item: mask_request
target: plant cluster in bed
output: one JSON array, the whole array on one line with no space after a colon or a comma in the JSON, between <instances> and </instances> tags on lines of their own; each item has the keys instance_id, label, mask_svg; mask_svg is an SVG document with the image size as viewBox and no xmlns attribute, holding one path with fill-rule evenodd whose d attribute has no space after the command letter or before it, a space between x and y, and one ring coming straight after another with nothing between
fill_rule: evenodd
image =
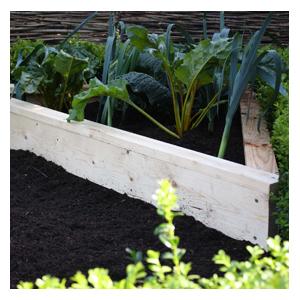
<instances>
[{"instance_id":1,"label":"plant cluster in bed","mask_svg":"<svg viewBox=\"0 0 300 300\"><path fill-rule=\"evenodd\" d=\"M241 97L249 84L259 78L274 90L274 99L279 93L286 94L285 88L280 84L282 70L280 57L275 49L268 49L258 52L261 40L272 18L271 13L266 19L259 30L255 32L246 44L243 40L243 35L239 33L231 35L230 29L225 26L224 12L220 12L220 30L208 38L206 16L203 20L203 38L197 43L184 29L176 24L169 24L165 33L161 34L151 33L145 27L134 25L127 25L122 22L115 22L112 14L109 19L108 35L104 54L102 45L98 50L96 45L86 42L75 41L72 37L87 21L97 14L92 14L85 20L57 47L49 47L39 43L27 56L19 52L16 64L12 71L12 78L16 83L15 90L17 98L27 94L40 93L46 106L60 110L70 109L68 120L83 121L85 114L85 107L92 100L98 99L99 107L96 121L112 126L115 110L122 114L122 119L126 118L126 109L130 106L171 136L180 139L188 131L197 127L204 119L208 118L208 130L213 131L215 118L219 115L220 105L224 105L226 112L225 124L222 139L219 146L218 157L224 157L229 139L233 118L238 108ZM163 114L165 110L171 113L174 126L167 126L164 121L153 117L151 107L156 107ZM175 29L185 37L186 43L177 44L172 41L172 33ZM88 89L83 91L83 83L88 83Z\"/></svg>"},{"instance_id":2,"label":"plant cluster in bed","mask_svg":"<svg viewBox=\"0 0 300 300\"><path fill-rule=\"evenodd\" d=\"M181 138L185 132L198 126L204 118L209 117L209 129L213 131L213 122L218 113L220 105L225 103L227 110L225 125L218 156L223 158L226 150L233 118L237 110L241 98L248 85L258 77L274 89L274 98L279 93L286 93L281 84L281 58L275 50L268 50L257 53L262 38L271 19L271 15L269 15L258 31L253 34L248 43L244 45L242 35L238 33L230 37L230 30L224 26L224 14L220 13L220 31L214 34L211 39L207 37L206 28L206 20L203 21L204 38L197 43L184 31L180 28L188 41L183 45L176 45L172 40L172 30L176 29L176 24L169 24L165 33L160 35L153 33L149 33L145 27L132 25L126 27L123 22L121 26L128 39L124 43L133 47L141 55L156 62L164 76L164 82L158 80L148 74L138 73L119 74L119 76L103 76L104 81L97 78L92 79L88 90L80 93L74 97L68 120L83 121L85 108L91 98L100 97L100 103L105 108L110 107L108 119L111 124L113 109L111 99L117 99L134 108L167 133L176 138ZM149 93L145 92L145 86L134 84L146 76L148 82L156 80L157 90L161 84L165 84L170 94L170 105L174 120L174 130L171 130L150 115L136 103L134 94L143 94L148 96ZM107 39L106 50L112 49L116 33L118 27L110 26L112 32ZM110 67L118 63L118 59L111 60L110 52L106 52L105 66L107 66L107 75L111 72Z\"/></svg>"},{"instance_id":3,"label":"plant cluster in bed","mask_svg":"<svg viewBox=\"0 0 300 300\"><path fill-rule=\"evenodd\" d=\"M260 81L257 81L257 98L261 104L263 112L266 116L271 134L271 140L278 164L280 176L278 189L271 197L271 201L275 202L276 210L275 214L276 218L276 222L279 227L279 232L283 237L288 238L289 226L289 98L288 91L286 95L280 95L274 102L274 92L271 88ZM284 64L283 69L284 71L282 75L282 84L287 92L289 89L289 82L288 67L289 63L288 56L288 48L278 48L276 49L281 56ZM264 49L269 49L271 46L265 46Z\"/></svg>"},{"instance_id":4,"label":"plant cluster in bed","mask_svg":"<svg viewBox=\"0 0 300 300\"><path fill-rule=\"evenodd\" d=\"M56 46L47 45L41 41L19 40L11 45L11 80L15 85L14 92L17 98L26 99L26 96L33 94L38 94L43 105L47 107L61 111L67 111L71 106L71 102L75 94L82 90L84 83L88 82L90 78L97 76L101 73L104 53L104 46L75 38L73 38Z\"/></svg>"},{"instance_id":5,"label":"plant cluster in bed","mask_svg":"<svg viewBox=\"0 0 300 300\"><path fill-rule=\"evenodd\" d=\"M163 253L152 250L148 250L144 259L142 252L127 249L133 262L126 267L126 277L118 281L113 281L109 274L109 270L102 268L96 268L88 270L88 276L79 271L75 275L70 278L71 283L70 287L74 289L86 289L90 288L103 289L122 288L120 289L143 288L210 288L214 289L231 288L288 288L289 278L289 246L288 242L282 242L278 236L268 239L268 248L267 252L258 246L246 246L251 258L247 261L232 261L228 255L221 249L213 259L215 263L221 266L220 269L223 275L214 275L210 278L202 278L198 275L191 273L192 268L191 263L185 263L183 260L186 250L179 247L180 238L175 233L174 218L181 214L177 211L173 211L178 209L175 191L168 180L161 180L160 187L154 196L157 204L157 212L164 220L165 222L156 227L154 233L168 250ZM17 287L23 289L28 289L37 288L41 289L54 288L62 289L66 288L67 279L60 279L49 275L45 275L33 282L20 282Z\"/></svg>"}]
</instances>

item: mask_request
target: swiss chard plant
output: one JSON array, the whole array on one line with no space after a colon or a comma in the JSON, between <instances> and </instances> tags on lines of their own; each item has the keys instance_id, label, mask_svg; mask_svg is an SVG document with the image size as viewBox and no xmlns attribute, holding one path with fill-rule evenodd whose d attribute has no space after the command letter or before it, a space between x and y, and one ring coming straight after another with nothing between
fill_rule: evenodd
<instances>
[{"instance_id":1,"label":"swiss chard plant","mask_svg":"<svg viewBox=\"0 0 300 300\"><path fill-rule=\"evenodd\" d=\"M177 203L177 197L174 189L168 180L162 180L160 183L160 189L156 191L154 198L157 204L157 213L164 219L164 223L160 224L154 231L167 250L162 253L150 249L146 252L145 263L141 252L127 249L133 262L126 267L126 277L118 281L114 281L109 275L109 270L102 268L96 268L88 270L88 276L79 271L75 275L70 278L70 288L75 289L122 289L145 288L169 288L167 289L192 288L225 289L232 288L288 288L289 282L289 247L288 242L282 242L278 236L268 239L268 250L266 253L260 246L247 246L247 249L250 254L250 259L245 261L234 261L221 249L213 259L216 264L221 266L220 271L224 273L223 275L214 275L210 278L201 278L199 275L191 274L192 266L190 262L186 263L183 260L186 250L179 247L180 239L175 233L174 218L179 215ZM30 289L34 288L43 289L65 289L67 283L66 279L60 279L49 275L45 275L33 282L26 282L22 281L16 286L20 289Z\"/></svg>"},{"instance_id":2,"label":"swiss chard plant","mask_svg":"<svg viewBox=\"0 0 300 300\"><path fill-rule=\"evenodd\" d=\"M70 38L91 19L95 16L97 12L93 12L82 22L59 44L53 47L46 45L41 41L34 41L19 40L11 45L11 80L15 85L14 93L17 98L24 99L24 96L32 94L39 94L43 105L58 110L69 110L73 96L82 89L84 83L93 77L97 76L102 66L104 50L102 44L98 45L87 41L82 41L77 38Z\"/></svg>"},{"instance_id":3,"label":"swiss chard plant","mask_svg":"<svg viewBox=\"0 0 300 300\"><path fill-rule=\"evenodd\" d=\"M56 48L43 45L37 45L32 51L24 60L19 60L12 72L12 76L16 82L15 87L15 91L18 98L20 98L25 94L40 94L44 106L61 111L69 109L73 96L81 90L85 79L85 72L89 64L88 62L88 58L80 58L69 54L64 51Z\"/></svg>"},{"instance_id":4,"label":"swiss chard plant","mask_svg":"<svg viewBox=\"0 0 300 300\"><path fill-rule=\"evenodd\" d=\"M166 33L162 35L150 34L145 27L137 26L129 26L126 31L130 42L134 46L142 53L149 55L153 57L160 62L166 76L171 97L175 123L175 131L172 131L150 116L140 107L135 104L130 98L130 94L127 89L130 84L123 75L118 81L111 81L106 87L105 92L106 96L110 96L110 91L115 83L120 93L119 98L114 92L114 97L132 106L153 122L163 130L176 138L182 137L185 132L198 126L210 110L217 102L220 90L211 98L205 106L195 110L195 100L198 90L202 87L213 82L213 71L216 65L223 66L231 51L231 39L226 37L213 40L203 40L193 46L187 52L183 52L172 44L171 35L173 24L169 25ZM101 96L104 91L103 84L106 83L95 79L90 87L89 91L83 92L75 96L72 104L72 108L70 112L69 120L73 120L82 121L84 114L84 109L90 98L96 96ZM134 74L138 80L145 75L142 74ZM150 81L150 76L146 77Z\"/></svg>"}]
</instances>

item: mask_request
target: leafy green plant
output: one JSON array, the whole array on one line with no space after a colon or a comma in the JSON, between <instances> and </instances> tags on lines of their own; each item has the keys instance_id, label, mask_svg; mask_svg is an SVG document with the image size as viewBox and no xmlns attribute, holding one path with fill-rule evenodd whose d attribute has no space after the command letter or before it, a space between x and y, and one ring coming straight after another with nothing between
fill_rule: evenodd
<instances>
[{"instance_id":1,"label":"leafy green plant","mask_svg":"<svg viewBox=\"0 0 300 300\"><path fill-rule=\"evenodd\" d=\"M84 75L88 65L88 58L83 59L69 54L63 50L59 50L53 47L42 45L37 45L32 51L24 60L20 60L12 71L12 75L16 82L15 88L17 97L21 98L23 94L40 94L44 106L59 110L68 109L74 94L78 93L81 89L85 80Z\"/></svg>"},{"instance_id":2,"label":"leafy green plant","mask_svg":"<svg viewBox=\"0 0 300 300\"><path fill-rule=\"evenodd\" d=\"M74 38L65 44L63 49L59 46L52 47L39 42L35 43L35 47L30 47L24 46L22 42L18 48L24 55L19 55L16 63L11 72L12 81L15 82L15 93L17 98L21 99L26 95L35 94L39 95L43 105L60 111L69 109L74 95L78 93L83 87L84 83L89 81L90 78L96 76L101 71L102 67L104 49L102 45L97 45L93 43L79 40Z\"/></svg>"},{"instance_id":3,"label":"leafy green plant","mask_svg":"<svg viewBox=\"0 0 300 300\"><path fill-rule=\"evenodd\" d=\"M32 41L17 41L11 48L11 79L15 84L14 94L20 99L24 99L24 95L33 94L39 94L42 105L58 110L68 110L70 107L71 99L82 89L84 82L97 75L102 67L103 55L104 50L102 45L97 45L86 41L82 41L73 37L87 22L96 16L97 12L93 12L84 20L58 45L54 47L49 46L40 41L30 42Z\"/></svg>"},{"instance_id":4,"label":"leafy green plant","mask_svg":"<svg viewBox=\"0 0 300 300\"><path fill-rule=\"evenodd\" d=\"M288 242L281 243L281 239L277 236L273 239L268 239L268 252L266 252L258 246L248 246L247 249L251 256L249 260L244 262L232 261L228 255L222 250L214 257L214 263L221 265L221 272L225 272L223 276L215 275L211 278L202 278L197 275L190 274L191 270L191 263L185 263L182 259L186 250L179 247L180 238L175 233L174 218L179 215L177 203L177 198L174 189L168 180L162 180L154 198L157 204L157 213L162 216L165 222L159 225L154 232L165 246L168 250L163 253L153 250L148 250L146 257L147 269L142 261L143 255L139 252L127 249L133 261L134 262L126 267L126 277L118 281L113 281L109 275L108 270L101 268L95 268L88 271L88 277L79 271L75 275L70 278L71 284L70 288L77 289L85 289L94 288L98 289L135 288L288 288L289 249ZM37 288L41 289L56 288L61 289L66 287L66 279L61 280L55 277L49 275L45 275L33 282L21 282L16 286L21 289L28 289Z\"/></svg>"},{"instance_id":5,"label":"leafy green plant","mask_svg":"<svg viewBox=\"0 0 300 300\"><path fill-rule=\"evenodd\" d=\"M132 45L142 52L152 56L160 62L165 72L168 82L172 99L176 133L170 130L156 120L151 117L139 107L133 105L133 101L126 98L124 99L120 97L118 99L124 101L139 111L163 130L173 136L179 139L187 130L197 127L207 114L210 108L214 106L218 98L218 93L211 99L206 106L193 112L196 94L200 87L212 82L212 77L211 70L216 64L223 63L230 54L231 42L229 38L225 38L213 40L204 40L186 53L179 51L173 44L170 37L173 24L168 26L166 34L162 35L149 34L146 28L139 26L129 26L127 29L127 35ZM83 119L83 111L84 107L83 102L87 103L92 94L95 96L95 85L93 85L94 93L85 92L75 96L70 114L69 120L75 120L79 121ZM128 94L127 88L128 82L124 79L122 95ZM96 96L101 96L101 88ZM109 88L105 91L109 97Z\"/></svg>"},{"instance_id":6,"label":"leafy green plant","mask_svg":"<svg viewBox=\"0 0 300 300\"><path fill-rule=\"evenodd\" d=\"M222 67L219 63L214 67L213 74L213 80L211 84L207 85L203 88L202 94L205 95L201 97L207 100L212 99L215 94L218 94L217 103L216 107L214 107L209 110L207 115L209 123L208 124L208 130L213 132L214 128L214 121L219 111L219 107L218 105L221 99L225 75L228 68L228 63L226 59ZM213 34L212 39L214 41L225 39L228 39L230 30L229 28L225 27L225 23L224 12L220 12L220 26L219 32ZM203 34L206 40L208 36L207 31L207 26L206 13L204 13L203 24ZM225 81L225 85L227 84ZM224 90L226 91L226 87Z\"/></svg>"},{"instance_id":7,"label":"leafy green plant","mask_svg":"<svg viewBox=\"0 0 300 300\"><path fill-rule=\"evenodd\" d=\"M101 76L103 67L105 51L105 45L101 43L96 43L80 39L78 35L69 39L64 45L59 47L69 54L75 56L79 58L84 59L88 58L88 67L85 73L85 77L87 81L92 78L96 76Z\"/></svg>"},{"instance_id":8,"label":"leafy green plant","mask_svg":"<svg viewBox=\"0 0 300 300\"><path fill-rule=\"evenodd\" d=\"M239 67L239 63L240 49L242 49L242 37L238 34L235 35L232 45L229 80L228 97L228 110L227 110L225 126L219 150L218 157L224 157L228 142L233 118L237 110L241 98L249 83L255 81L256 76L260 76L261 79L274 88L273 102L275 100L279 92L286 95L286 92L282 87L280 83L281 79L282 65L280 57L276 51L272 50L263 52L259 55L257 55L259 46L262 38L271 19L271 15L270 13L264 22L260 30L256 31L242 51L242 59Z\"/></svg>"},{"instance_id":9,"label":"leafy green plant","mask_svg":"<svg viewBox=\"0 0 300 300\"><path fill-rule=\"evenodd\" d=\"M215 274L210 278L204 278L200 279L200 285L205 288L216 289L224 288L245 289L253 288L258 289L280 288L278 289L288 288L289 282L289 242L281 242L280 236L275 236L274 238L269 238L267 242L268 248L268 255L265 257L265 251L258 246L248 246L246 247L251 256L249 260L241 262L231 260L229 256L222 250L220 250L213 260L217 264L221 266L220 270L224 273L222 276Z\"/></svg>"},{"instance_id":10,"label":"leafy green plant","mask_svg":"<svg viewBox=\"0 0 300 300\"><path fill-rule=\"evenodd\" d=\"M284 96L280 95L274 103L273 98L274 90L270 87L260 80L257 80L256 85L256 96L262 107L262 109L267 118L268 124L271 134L271 142L275 153L280 175L278 188L271 196L271 200L275 205L275 220L279 230L280 235L285 238L288 238L289 232L289 98L288 94ZM287 92L289 90L288 57L288 48L278 48L277 46L276 50L280 55L284 63L284 71L282 75L283 86ZM268 50L275 47L269 45L264 47L260 50L262 51Z\"/></svg>"},{"instance_id":11,"label":"leafy green plant","mask_svg":"<svg viewBox=\"0 0 300 300\"><path fill-rule=\"evenodd\" d=\"M18 38L16 41L11 44L10 49L10 67L11 71L14 69L18 61L22 60L31 53L36 46L40 45L44 45L44 42L41 40L32 40L22 39Z\"/></svg>"},{"instance_id":12,"label":"leafy green plant","mask_svg":"<svg viewBox=\"0 0 300 300\"><path fill-rule=\"evenodd\" d=\"M114 19L112 14L110 14L109 23L108 35L105 48L105 54L103 71L102 76L102 82L105 84L109 83L116 79L118 79L123 75L133 71L137 62L139 55L135 48L133 48L129 41L123 42L122 40L124 33L124 29L125 25L121 21L115 24ZM98 112L97 121L112 126L112 122L115 109L119 108L114 98L108 95L104 96L99 95L99 108ZM127 107L127 103L123 101L123 105L120 109L124 118L126 111Z\"/></svg>"}]
</instances>

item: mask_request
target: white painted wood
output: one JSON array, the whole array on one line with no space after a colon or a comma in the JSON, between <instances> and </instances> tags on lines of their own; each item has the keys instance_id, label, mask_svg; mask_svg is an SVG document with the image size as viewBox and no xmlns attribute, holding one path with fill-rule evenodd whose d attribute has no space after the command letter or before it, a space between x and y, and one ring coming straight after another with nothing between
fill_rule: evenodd
<instances>
[{"instance_id":1,"label":"white painted wood","mask_svg":"<svg viewBox=\"0 0 300 300\"><path fill-rule=\"evenodd\" d=\"M248 167L183 148L89 121L66 123L66 114L11 98L11 148L29 150L63 167L69 172L106 187L153 204L151 196L158 187L157 181L162 178L169 178L177 188L181 210L210 227L214 228L234 238L247 240L265 246L265 241L268 235L269 203L269 194L272 187L278 180L278 175Z\"/></svg>"}]
</instances>

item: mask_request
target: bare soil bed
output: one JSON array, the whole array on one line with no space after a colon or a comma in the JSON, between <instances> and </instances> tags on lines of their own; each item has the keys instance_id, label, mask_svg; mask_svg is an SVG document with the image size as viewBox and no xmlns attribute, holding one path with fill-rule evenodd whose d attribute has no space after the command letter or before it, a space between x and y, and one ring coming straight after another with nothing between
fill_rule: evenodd
<instances>
[{"instance_id":1,"label":"bare soil bed","mask_svg":"<svg viewBox=\"0 0 300 300\"><path fill-rule=\"evenodd\" d=\"M155 226L162 222L161 218L157 216L155 207L136 199L131 198L100 186L68 173L64 169L29 152L11 150L11 282L11 288L16 288L17 281L32 280L45 274L49 274L60 277L67 277L72 275L78 270L85 272L89 269L99 266L110 269L110 274L115 281L125 276L125 267L130 261L125 251L126 247L143 251L150 249L161 250L165 249L153 233ZM186 248L185 261L192 261L193 272L204 276L209 276L218 271L218 267L212 261L212 257L219 249L223 249L235 259L244 259L248 257L245 247L248 243L232 239L196 221L190 216L177 217L176 223L177 233L181 239L181 247Z\"/></svg>"}]
</instances>

